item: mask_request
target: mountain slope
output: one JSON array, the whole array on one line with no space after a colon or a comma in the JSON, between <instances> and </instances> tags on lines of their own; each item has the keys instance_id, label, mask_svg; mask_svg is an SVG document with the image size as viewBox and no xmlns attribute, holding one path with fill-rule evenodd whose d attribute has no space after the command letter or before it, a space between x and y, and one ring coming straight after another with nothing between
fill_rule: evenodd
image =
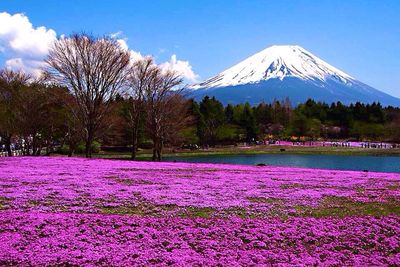
<instances>
[{"instance_id":1,"label":"mountain slope","mask_svg":"<svg viewBox=\"0 0 400 267\"><path fill-rule=\"evenodd\" d=\"M400 100L358 81L349 75L325 62L299 46L272 46L248 58L215 76L201 83L191 86L193 97L199 100L206 95L214 96L224 103L241 103L247 101L252 104L257 104L263 101L269 102L275 99L281 100L288 97L294 105L311 98L319 101L332 102L340 101L347 104L358 101L368 103L378 101L385 105L400 106Z\"/></svg>"}]
</instances>

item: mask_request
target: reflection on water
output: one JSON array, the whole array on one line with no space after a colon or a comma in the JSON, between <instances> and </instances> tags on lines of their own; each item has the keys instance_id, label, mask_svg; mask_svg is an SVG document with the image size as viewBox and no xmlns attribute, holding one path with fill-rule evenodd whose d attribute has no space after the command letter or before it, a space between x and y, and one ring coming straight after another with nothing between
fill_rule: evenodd
<instances>
[{"instance_id":1,"label":"reflection on water","mask_svg":"<svg viewBox=\"0 0 400 267\"><path fill-rule=\"evenodd\" d=\"M218 163L241 164L249 165L262 164L278 166L291 166L313 168L345 170L364 170L382 172L400 172L400 157L390 156L352 156L330 155L310 155L288 154L261 154L247 155L233 155L203 156L173 157L166 157L165 160L170 161L196 162L209 163Z\"/></svg>"}]
</instances>

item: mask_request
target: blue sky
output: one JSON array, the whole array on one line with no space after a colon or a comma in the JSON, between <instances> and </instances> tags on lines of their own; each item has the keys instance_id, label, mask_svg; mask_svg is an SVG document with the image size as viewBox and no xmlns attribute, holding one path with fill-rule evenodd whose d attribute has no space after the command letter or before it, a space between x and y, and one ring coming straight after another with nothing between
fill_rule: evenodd
<instances>
[{"instance_id":1,"label":"blue sky","mask_svg":"<svg viewBox=\"0 0 400 267\"><path fill-rule=\"evenodd\" d=\"M121 33L118 37L126 39L130 49L155 56L158 62L168 61L174 53L179 60L189 61L193 71L198 74L200 80L210 77L264 48L276 44L296 44L301 46L338 68L358 79L376 88L396 96L400 98L400 1L396 0L356 1L320 1L237 1L233 0L225 1L176 1L170 0L160 1L98 1L90 0L80 1L0 0L0 12L6 12L10 14L24 13L34 27L44 26L55 31L57 35L83 31L99 34ZM3 62L11 55L4 52L0 57Z\"/></svg>"}]
</instances>

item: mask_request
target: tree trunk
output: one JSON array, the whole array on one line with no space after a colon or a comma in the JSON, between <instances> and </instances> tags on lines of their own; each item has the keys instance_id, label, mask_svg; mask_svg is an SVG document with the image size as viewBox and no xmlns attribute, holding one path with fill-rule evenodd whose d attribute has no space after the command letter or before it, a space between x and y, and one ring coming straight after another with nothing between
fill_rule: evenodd
<instances>
[{"instance_id":1,"label":"tree trunk","mask_svg":"<svg viewBox=\"0 0 400 267\"><path fill-rule=\"evenodd\" d=\"M158 145L157 156L158 161L161 161L162 160L162 156L163 142L164 141L160 140Z\"/></svg>"},{"instance_id":2,"label":"tree trunk","mask_svg":"<svg viewBox=\"0 0 400 267\"><path fill-rule=\"evenodd\" d=\"M36 154L36 148L37 150L36 145L36 140L35 133L32 138L32 156L35 156Z\"/></svg>"},{"instance_id":3,"label":"tree trunk","mask_svg":"<svg viewBox=\"0 0 400 267\"><path fill-rule=\"evenodd\" d=\"M94 127L92 123L89 123L86 127L86 134L87 132L85 143L85 154L86 158L91 158L92 156L92 144L94 140Z\"/></svg>"},{"instance_id":4,"label":"tree trunk","mask_svg":"<svg viewBox=\"0 0 400 267\"><path fill-rule=\"evenodd\" d=\"M158 159L158 142L157 138L153 138L153 152L152 159L153 161L157 161Z\"/></svg>"},{"instance_id":5,"label":"tree trunk","mask_svg":"<svg viewBox=\"0 0 400 267\"><path fill-rule=\"evenodd\" d=\"M42 149L42 145L38 145L40 146L36 149L36 156L40 156L41 154Z\"/></svg>"},{"instance_id":6,"label":"tree trunk","mask_svg":"<svg viewBox=\"0 0 400 267\"><path fill-rule=\"evenodd\" d=\"M86 158L91 158L92 156L92 140L88 138L86 141L85 146L85 152Z\"/></svg>"},{"instance_id":7,"label":"tree trunk","mask_svg":"<svg viewBox=\"0 0 400 267\"><path fill-rule=\"evenodd\" d=\"M26 155L29 156L30 156L30 147L29 143L27 143L26 148Z\"/></svg>"},{"instance_id":8,"label":"tree trunk","mask_svg":"<svg viewBox=\"0 0 400 267\"><path fill-rule=\"evenodd\" d=\"M138 146L138 131L136 126L134 130L133 128L132 137L132 145L131 158L133 161L136 157L136 154Z\"/></svg>"},{"instance_id":9,"label":"tree trunk","mask_svg":"<svg viewBox=\"0 0 400 267\"><path fill-rule=\"evenodd\" d=\"M161 161L162 157L162 145L161 141L156 138L156 139L153 140L153 153L152 160L155 161Z\"/></svg>"},{"instance_id":10,"label":"tree trunk","mask_svg":"<svg viewBox=\"0 0 400 267\"><path fill-rule=\"evenodd\" d=\"M162 157L161 156L161 150L160 147L157 151L157 161L161 161Z\"/></svg>"},{"instance_id":11,"label":"tree trunk","mask_svg":"<svg viewBox=\"0 0 400 267\"><path fill-rule=\"evenodd\" d=\"M11 143L11 136L5 136L7 137L3 139L5 139L5 146L8 156L10 157L12 156Z\"/></svg>"},{"instance_id":12,"label":"tree trunk","mask_svg":"<svg viewBox=\"0 0 400 267\"><path fill-rule=\"evenodd\" d=\"M70 143L69 146L68 157L72 157L74 153L76 148L76 144L74 143Z\"/></svg>"},{"instance_id":13,"label":"tree trunk","mask_svg":"<svg viewBox=\"0 0 400 267\"><path fill-rule=\"evenodd\" d=\"M45 155L48 156L53 152L53 143L52 141L46 140L45 145Z\"/></svg>"}]
</instances>

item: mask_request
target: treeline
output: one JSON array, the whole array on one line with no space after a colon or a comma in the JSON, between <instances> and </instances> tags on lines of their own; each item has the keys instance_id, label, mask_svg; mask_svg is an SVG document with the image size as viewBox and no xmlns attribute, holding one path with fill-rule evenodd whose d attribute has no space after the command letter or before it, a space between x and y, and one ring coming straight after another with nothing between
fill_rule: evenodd
<instances>
[{"instance_id":1,"label":"treeline","mask_svg":"<svg viewBox=\"0 0 400 267\"><path fill-rule=\"evenodd\" d=\"M130 52L124 49L116 40L105 37L96 38L85 34L78 34L56 40L46 60L46 65L40 78L34 78L26 74L9 70L0 70L0 148L12 156L12 149L17 149L25 155L38 155L59 152L69 154L84 153L88 158L101 147L110 148L130 149L132 158L136 158L136 153L140 147L152 149L153 160L161 160L164 145L175 146L190 145L210 146L248 142L253 143L282 139L290 140L347 139L400 142L400 109L392 107L382 107L379 103L367 104L358 103L346 106L340 103L327 104L310 100L293 108L289 100L251 106L247 103L238 105L224 105L215 98L206 97L200 102L185 98L181 76L175 72L158 66L150 56L136 61L131 58Z\"/></svg>"},{"instance_id":2,"label":"treeline","mask_svg":"<svg viewBox=\"0 0 400 267\"><path fill-rule=\"evenodd\" d=\"M185 123L174 129L181 129L169 134L165 143L172 146L197 145L204 147L219 145L232 145L240 142L253 143L264 142L268 140L291 140L302 141L323 139L324 140L342 140L377 141L400 142L400 109L392 107L383 107L378 103L367 104L359 103L344 105L339 102L330 104L318 102L311 99L293 108L288 98L283 101L275 101L271 103L262 103L256 106L245 103L237 105L224 105L213 97L206 97L198 103L192 99L186 101L184 110L179 111L185 114ZM118 95L113 102L114 109L114 123L102 140L103 145L123 147L131 146L130 136L132 135L129 119L130 100ZM139 127L133 127L138 131L133 135L137 136L137 146L144 147L151 147L152 143L149 132L145 130L146 118L142 118L139 123Z\"/></svg>"},{"instance_id":3,"label":"treeline","mask_svg":"<svg viewBox=\"0 0 400 267\"><path fill-rule=\"evenodd\" d=\"M197 142L203 145L226 144L231 144L239 142L253 142L259 140L306 140L329 139L345 139L400 142L400 109L393 107L383 107L378 103L367 104L359 103L344 105L340 102L329 104L315 101L311 99L293 108L288 99L271 103L263 103L253 107L247 103L238 105L229 105L223 106L221 102L214 98L205 97L200 103L192 102L191 112L196 124L192 131L194 133L192 142Z\"/></svg>"}]
</instances>

